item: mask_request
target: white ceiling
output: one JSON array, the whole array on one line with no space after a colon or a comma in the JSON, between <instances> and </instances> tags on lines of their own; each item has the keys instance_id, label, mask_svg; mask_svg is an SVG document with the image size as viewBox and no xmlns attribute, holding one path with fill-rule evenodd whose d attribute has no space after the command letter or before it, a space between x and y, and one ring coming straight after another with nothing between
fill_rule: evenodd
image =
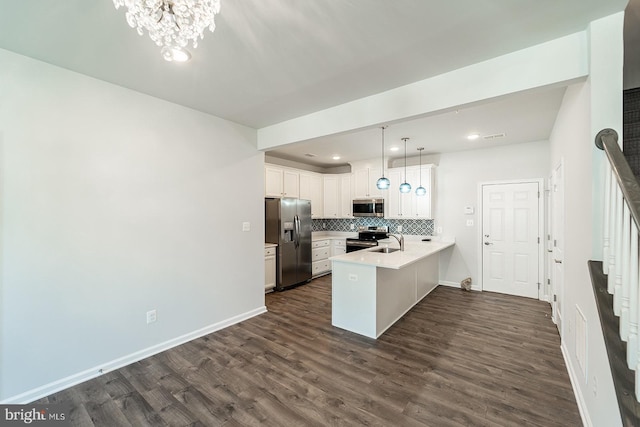
<instances>
[{"instance_id":1,"label":"white ceiling","mask_svg":"<svg viewBox=\"0 0 640 427\"><path fill-rule=\"evenodd\" d=\"M407 142L407 156L418 156L417 147L424 147L422 155L484 148L509 144L547 140L553 127L566 87L560 87L514 95L490 102L464 107L435 115L388 125L385 131L385 155L391 159L404 157L404 144L401 138L406 137L410 138ZM321 167L336 167L351 161L380 157L382 148L382 131L379 127L316 139L287 146L268 152L271 156L305 163ZM467 136L474 133L481 136L476 140L470 141ZM502 133L504 137L490 138ZM337 161L332 158L336 155L341 156ZM316 157L307 157L313 153ZM395 147L398 151L390 151Z\"/></svg>"},{"instance_id":2,"label":"white ceiling","mask_svg":"<svg viewBox=\"0 0 640 427\"><path fill-rule=\"evenodd\" d=\"M141 37L126 24L123 9L116 11L111 0L1 0L0 29L0 47L87 75L255 128L259 128L400 86L585 29L590 21L623 10L627 0L486 0L459 0L454 2L423 0L223 0L215 33L206 33L198 48L192 51L193 59L187 64L166 63L161 57L159 50L147 36ZM396 125L389 129L390 140L413 135L426 144L451 144L454 136L470 127L477 127L482 134L506 131L511 143L521 142L521 138L544 138L543 128L548 132L550 111L557 103L560 92L548 92L539 99L530 94L504 104L461 110L457 117L427 118L425 122L408 123L405 130ZM313 151L320 155L320 146L359 140L350 150L361 150L363 138L379 141L376 130L361 133L349 139L343 136L323 140ZM509 121L484 120L492 110L510 113ZM515 121L526 124L522 130L507 125ZM521 112L519 117L512 111L515 106Z\"/></svg>"}]
</instances>

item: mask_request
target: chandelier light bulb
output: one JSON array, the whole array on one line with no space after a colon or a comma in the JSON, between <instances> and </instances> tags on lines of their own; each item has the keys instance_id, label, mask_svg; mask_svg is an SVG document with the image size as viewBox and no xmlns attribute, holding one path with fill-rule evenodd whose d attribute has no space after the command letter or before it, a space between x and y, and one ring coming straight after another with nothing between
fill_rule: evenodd
<instances>
[{"instance_id":1,"label":"chandelier light bulb","mask_svg":"<svg viewBox=\"0 0 640 427\"><path fill-rule=\"evenodd\" d=\"M115 8L119 9L122 5L127 9L125 14L127 23L141 35L146 31L157 46L162 47L161 53L167 61L182 61L166 52L175 49L184 49L190 42L195 49L198 43L198 39L203 39L205 28L212 32L216 29L214 18L220 11L220 0L113 0Z\"/></svg>"}]
</instances>

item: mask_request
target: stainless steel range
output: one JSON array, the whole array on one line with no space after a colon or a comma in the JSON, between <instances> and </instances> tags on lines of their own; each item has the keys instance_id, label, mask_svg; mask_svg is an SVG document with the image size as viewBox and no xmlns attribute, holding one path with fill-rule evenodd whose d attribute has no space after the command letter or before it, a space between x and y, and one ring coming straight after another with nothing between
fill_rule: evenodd
<instances>
[{"instance_id":1,"label":"stainless steel range","mask_svg":"<svg viewBox=\"0 0 640 427\"><path fill-rule=\"evenodd\" d=\"M346 238L346 251L347 253L369 248L374 247L378 245L378 240L385 239L388 237L388 227L358 227L358 238Z\"/></svg>"}]
</instances>

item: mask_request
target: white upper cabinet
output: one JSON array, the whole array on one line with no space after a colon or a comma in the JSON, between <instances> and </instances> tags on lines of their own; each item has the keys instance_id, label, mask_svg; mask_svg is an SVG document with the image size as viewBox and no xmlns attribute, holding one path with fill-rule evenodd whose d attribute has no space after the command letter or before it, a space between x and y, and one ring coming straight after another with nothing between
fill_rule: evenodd
<instances>
[{"instance_id":1,"label":"white upper cabinet","mask_svg":"<svg viewBox=\"0 0 640 427\"><path fill-rule=\"evenodd\" d=\"M352 202L353 198L352 193L352 174L349 173L345 174L340 174L340 192L339 196L340 206L340 217L345 218L353 218L353 214L352 210L353 206Z\"/></svg>"},{"instance_id":2,"label":"white upper cabinet","mask_svg":"<svg viewBox=\"0 0 640 427\"><path fill-rule=\"evenodd\" d=\"M283 196L286 197L299 198L299 173L295 171L286 169L283 172L283 188L284 192Z\"/></svg>"},{"instance_id":3,"label":"white upper cabinet","mask_svg":"<svg viewBox=\"0 0 640 427\"><path fill-rule=\"evenodd\" d=\"M299 193L301 199L306 199L311 201L311 210L312 218L323 218L323 176L320 174L309 172L300 172L299 174Z\"/></svg>"},{"instance_id":4,"label":"white upper cabinet","mask_svg":"<svg viewBox=\"0 0 640 427\"><path fill-rule=\"evenodd\" d=\"M324 207L323 218L340 218L340 175L323 175L324 197Z\"/></svg>"},{"instance_id":5,"label":"white upper cabinet","mask_svg":"<svg viewBox=\"0 0 640 427\"><path fill-rule=\"evenodd\" d=\"M271 165L265 165L265 196L270 197L284 197L299 198L299 172L292 169L287 169Z\"/></svg>"},{"instance_id":6,"label":"white upper cabinet","mask_svg":"<svg viewBox=\"0 0 640 427\"><path fill-rule=\"evenodd\" d=\"M290 197L311 200L312 218L353 218L352 201L358 198L385 198L385 217L397 219L432 219L432 203L434 199L434 165L422 165L422 184L428 192L425 196L417 196L414 191L420 184L420 166L410 166L406 168L406 179L404 167L390 168L384 173L391 183L389 190L379 190L376 186L377 181L382 175L381 168L361 165L353 173L333 174L325 174L265 164L265 197ZM406 180L412 188L410 193L403 194L399 192L399 185Z\"/></svg>"},{"instance_id":7,"label":"white upper cabinet","mask_svg":"<svg viewBox=\"0 0 640 427\"><path fill-rule=\"evenodd\" d=\"M352 175L353 181L353 198L383 197L384 195L383 191L378 189L376 185L377 181L381 176L381 168L377 167L368 167L355 170Z\"/></svg>"},{"instance_id":8,"label":"white upper cabinet","mask_svg":"<svg viewBox=\"0 0 640 427\"><path fill-rule=\"evenodd\" d=\"M269 166L265 166L265 196L270 197L282 197L284 191L283 188L283 170L279 168Z\"/></svg>"},{"instance_id":9,"label":"white upper cabinet","mask_svg":"<svg viewBox=\"0 0 640 427\"><path fill-rule=\"evenodd\" d=\"M413 216L417 218L425 218L429 219L433 218L433 205L435 190L434 180L435 172L435 167L432 165L423 165L422 167L421 174L422 185L426 190L426 194L423 196L415 196L415 189L414 194ZM416 184L416 189L420 183L419 175Z\"/></svg>"},{"instance_id":10,"label":"white upper cabinet","mask_svg":"<svg viewBox=\"0 0 640 427\"><path fill-rule=\"evenodd\" d=\"M420 186L420 170L419 166L406 167L406 181L411 184L411 193L400 193L399 188L400 184L405 181L405 167L393 168L388 171L388 177L391 183L388 191L387 202L387 217L391 218L406 219L428 219L432 218L433 182L434 165L422 165L422 185L427 191L425 196L417 196L414 191Z\"/></svg>"}]
</instances>

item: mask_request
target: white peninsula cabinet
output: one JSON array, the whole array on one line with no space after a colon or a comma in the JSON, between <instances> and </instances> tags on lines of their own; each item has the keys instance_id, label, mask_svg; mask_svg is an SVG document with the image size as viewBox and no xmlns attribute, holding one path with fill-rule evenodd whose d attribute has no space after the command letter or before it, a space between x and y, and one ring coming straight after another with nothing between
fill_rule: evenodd
<instances>
[{"instance_id":1,"label":"white peninsula cabinet","mask_svg":"<svg viewBox=\"0 0 640 427\"><path fill-rule=\"evenodd\" d=\"M404 251L385 253L378 252L379 248L358 251L332 257L332 325L371 338L377 338L411 309L416 304L438 286L440 252L454 245L454 242L406 242Z\"/></svg>"}]
</instances>

